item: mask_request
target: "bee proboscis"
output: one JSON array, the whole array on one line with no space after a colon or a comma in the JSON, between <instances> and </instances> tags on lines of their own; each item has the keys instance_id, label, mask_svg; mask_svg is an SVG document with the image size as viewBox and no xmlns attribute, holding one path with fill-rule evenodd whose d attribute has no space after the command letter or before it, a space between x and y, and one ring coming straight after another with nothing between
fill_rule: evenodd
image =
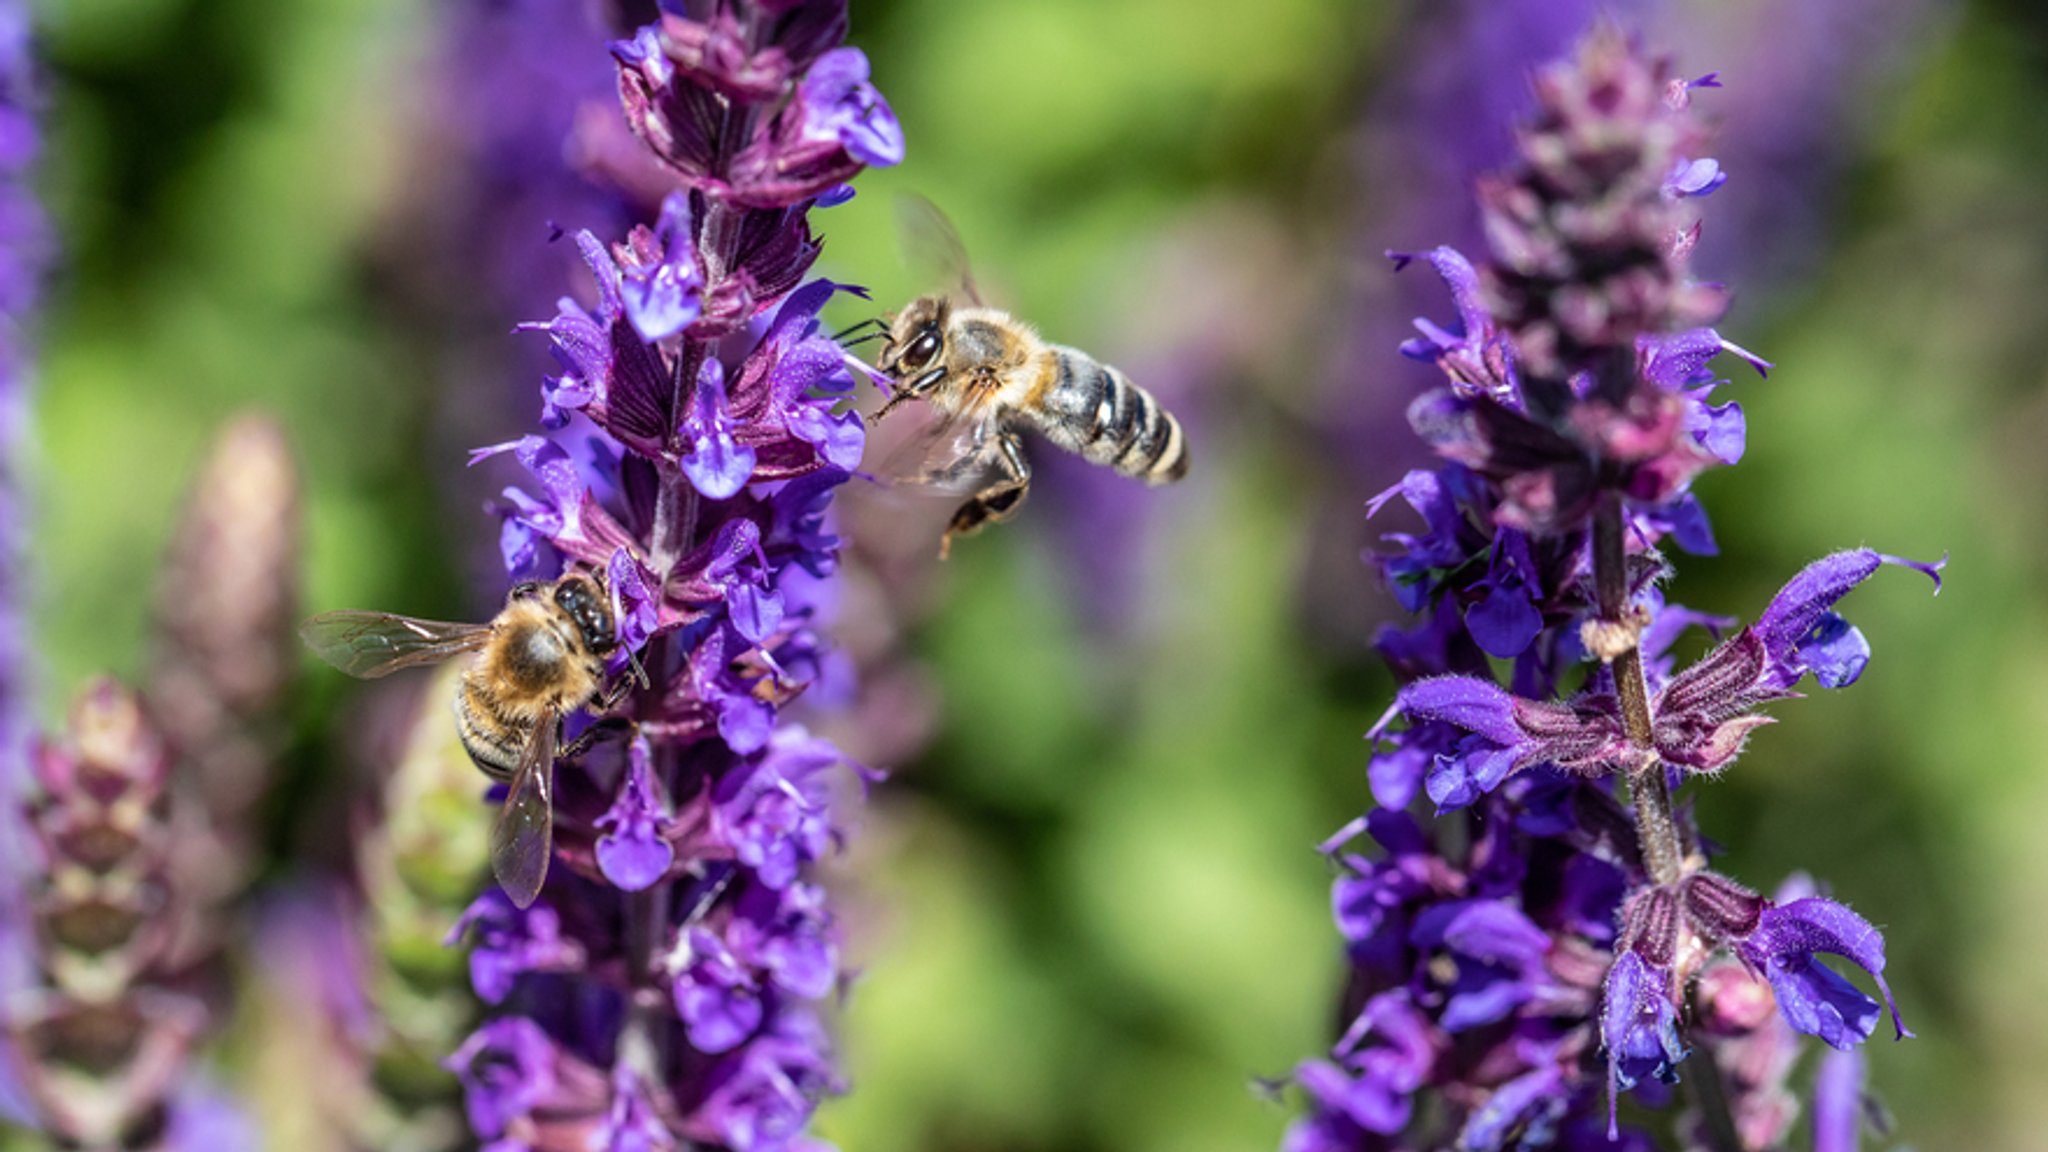
<instances>
[{"instance_id":1,"label":"bee proboscis","mask_svg":"<svg viewBox=\"0 0 2048 1152\"><path fill-rule=\"evenodd\" d=\"M484 774L510 787L490 835L493 873L514 903L523 908L533 903L545 880L552 851L553 777L562 717L599 699L604 688L606 659L617 647L612 613L604 587L589 574L573 571L554 582L519 584L495 619L481 624L431 621L376 611L333 611L314 616L301 625L301 635L319 657L352 676L375 679L401 669L477 652L477 658L462 676L455 709L462 746ZM616 703L616 697L600 701L601 710Z\"/></svg>"},{"instance_id":2,"label":"bee proboscis","mask_svg":"<svg viewBox=\"0 0 2048 1152\"><path fill-rule=\"evenodd\" d=\"M885 323L876 370L891 381L896 391L875 415L877 422L909 398L925 400L941 417L912 449L916 457L907 468L889 469L900 482L970 494L951 518L940 549L943 558L953 538L1012 517L1025 502L1031 475L1018 432L1029 427L1063 449L1151 485L1169 484L1185 475L1189 459L1180 423L1152 397L1118 370L1074 348L1047 342L1029 325L981 301L956 232L937 208L921 198L902 199L906 242L957 282L964 304L945 294L920 296Z\"/></svg>"}]
</instances>

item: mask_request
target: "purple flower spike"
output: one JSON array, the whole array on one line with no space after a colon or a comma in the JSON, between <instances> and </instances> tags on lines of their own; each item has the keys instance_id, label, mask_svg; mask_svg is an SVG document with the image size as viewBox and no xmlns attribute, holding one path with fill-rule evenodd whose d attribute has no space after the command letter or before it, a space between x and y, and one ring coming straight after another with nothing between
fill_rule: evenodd
<instances>
[{"instance_id":1,"label":"purple flower spike","mask_svg":"<svg viewBox=\"0 0 2048 1152\"><path fill-rule=\"evenodd\" d=\"M834 491L850 478L866 446L845 353L823 330L818 313L833 295L862 289L805 277L821 251L809 210L847 197L862 167L900 160L904 135L857 50L845 49L846 0L723 0L669 12L610 50L624 124L579 108L571 147L589 176L618 182L619 212L659 212L618 242L615 229L579 229L574 242L593 279L541 324L560 375L543 383L541 423L557 437L530 436L480 453L515 453L536 481L497 502L507 567L528 580L574 572L603 579L618 642L593 705L564 718L552 871L538 901L522 916L499 900L472 911L477 987L507 1016L476 1035L458 1063L486 1152L722 1148L737 1152L820 1152L802 1131L821 1096L843 1089L812 1004L845 988L832 902L812 871L843 842L846 802L837 750L782 722L781 710L845 662L825 644L820 618L835 601L839 540L829 529ZM546 67L573 67L571 44L555 44Z\"/></svg>"},{"instance_id":2,"label":"purple flower spike","mask_svg":"<svg viewBox=\"0 0 2048 1152\"><path fill-rule=\"evenodd\" d=\"M1611 967L1602 993L1601 1038L1608 1054L1609 1094L1608 1137L1617 1138L1616 1109L1619 1094L1649 1076L1668 1083L1677 1081L1676 1066L1688 1054L1677 1033L1676 1012L1670 998L1671 973L1650 966L1641 956L1632 951L1623 953Z\"/></svg>"},{"instance_id":3,"label":"purple flower spike","mask_svg":"<svg viewBox=\"0 0 2048 1152\"><path fill-rule=\"evenodd\" d=\"M903 131L886 101L869 82L870 68L865 54L857 48L841 47L827 52L814 63L799 92L805 135L836 139L854 159L867 166L884 167L900 164L906 151Z\"/></svg>"},{"instance_id":4,"label":"purple flower spike","mask_svg":"<svg viewBox=\"0 0 2048 1152\"><path fill-rule=\"evenodd\" d=\"M698 491L711 500L725 500L737 494L753 475L756 461L755 449L739 443L734 436L735 423L727 408L723 369L717 360L705 361L682 432L688 447L680 462L684 472Z\"/></svg>"},{"instance_id":5,"label":"purple flower spike","mask_svg":"<svg viewBox=\"0 0 2048 1152\"><path fill-rule=\"evenodd\" d=\"M1782 1147L1800 1110L1790 1079L1807 1032L1845 1050L1868 1036L1884 1009L1817 959L1831 951L1871 972L1902 1036L1876 930L1841 906L1788 890L1777 902L1709 867L1715 847L1678 791L1692 775L1726 771L1808 672L1827 688L1853 683L1871 656L1865 637L1832 611L1842 596L1893 558L1863 549L1826 558L1797 575L1756 620L1681 669L1673 640L1695 624L1720 634L1735 623L1666 601L1673 551L1712 554L1715 532L1690 480L1709 466L1738 463L1748 446L1744 408L1716 397L1724 352L1764 374L1773 367L1714 330L1730 292L1692 277L1703 200L1727 178L1688 109L1696 91L1719 87L1716 73L1690 81L1619 26L1601 19L1568 58L1533 70L1532 113L1511 132L1512 160L1476 183L1487 251L1388 252L1397 268L1426 259L1448 285L1456 322L1419 321L1400 353L1436 365L1448 378L1407 405L1409 426L1442 459L1371 500L1374 515L1399 494L1422 519L1423 530L1388 534L1370 560L1413 622L1384 627L1373 643L1400 685L1391 708L1367 733L1372 809L1318 846L1338 867L1330 904L1350 968L1344 1002L1364 1009L1327 1055L1296 1067L1309 1112L1286 1133L1283 1152L1391 1150L1650 1152L1664 1143L1617 1124L1620 1095L1653 1112L1681 1109L1668 1084L1693 1049L1724 1085L1657 1124L1672 1147ZM1443 16L1504 43L1561 38L1593 5L1456 3ZM1816 1117L1823 1152L1847 1152L1854 1119ZM1504 67L1482 52L1470 74L1528 77L1528 60ZM1408 810L1423 792L1440 818L1420 821ZM1856 1090L1834 1086L1826 1107L1840 1113Z\"/></svg>"},{"instance_id":6,"label":"purple flower spike","mask_svg":"<svg viewBox=\"0 0 2048 1152\"><path fill-rule=\"evenodd\" d=\"M660 835L660 825L667 819L650 766L652 752L645 738L634 740L630 748L628 770L611 808L595 822L604 831L595 844L596 860L603 875L621 890L631 892L645 890L666 876L675 859L675 847Z\"/></svg>"},{"instance_id":7,"label":"purple flower spike","mask_svg":"<svg viewBox=\"0 0 2048 1152\"><path fill-rule=\"evenodd\" d=\"M1899 1039L1912 1035L1903 1024L1883 974L1885 961L1883 937L1869 922L1835 901L1815 897L1765 909L1757 929L1737 946L1738 955L1765 975L1777 996L1780 1010L1791 1027L1843 1050L1868 1039L1880 1014L1877 1003L1815 959L1816 954L1829 953L1844 957L1870 973L1883 996Z\"/></svg>"}]
</instances>

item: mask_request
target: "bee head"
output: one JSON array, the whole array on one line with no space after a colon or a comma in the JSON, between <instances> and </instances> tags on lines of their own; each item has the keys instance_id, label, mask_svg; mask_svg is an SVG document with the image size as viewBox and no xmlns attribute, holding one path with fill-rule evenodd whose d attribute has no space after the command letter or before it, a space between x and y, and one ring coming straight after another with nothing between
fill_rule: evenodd
<instances>
[{"instance_id":1,"label":"bee head","mask_svg":"<svg viewBox=\"0 0 2048 1152\"><path fill-rule=\"evenodd\" d=\"M939 364L945 344L944 333L950 314L950 302L942 296L927 296L916 299L894 318L878 363L879 370L916 391L937 381L930 370L935 369L943 376L943 366ZM915 378L931 375L931 380L920 383Z\"/></svg>"},{"instance_id":2,"label":"bee head","mask_svg":"<svg viewBox=\"0 0 2048 1152\"><path fill-rule=\"evenodd\" d=\"M613 619L607 597L597 581L579 572L565 576L555 584L551 597L556 607L572 621L585 644L594 654L602 656L611 652L617 645Z\"/></svg>"}]
</instances>

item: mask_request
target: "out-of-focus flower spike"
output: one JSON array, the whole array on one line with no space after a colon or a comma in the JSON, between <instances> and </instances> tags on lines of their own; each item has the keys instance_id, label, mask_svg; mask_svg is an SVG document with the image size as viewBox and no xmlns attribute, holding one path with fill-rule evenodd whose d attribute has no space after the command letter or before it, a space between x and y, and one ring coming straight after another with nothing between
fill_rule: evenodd
<instances>
[{"instance_id":1,"label":"out-of-focus flower spike","mask_svg":"<svg viewBox=\"0 0 2048 1152\"><path fill-rule=\"evenodd\" d=\"M42 863L31 897L42 984L13 994L1 1005L25 1090L44 1129L57 1140L77 1147L113 1147L170 1123L209 1015L199 1000L161 984L179 902L166 873L171 832L166 819L171 756L139 700L114 681L102 680L85 689L74 703L64 741L39 747L34 768L38 790L27 809Z\"/></svg>"},{"instance_id":2,"label":"out-of-focus flower spike","mask_svg":"<svg viewBox=\"0 0 2048 1152\"><path fill-rule=\"evenodd\" d=\"M255 818L274 776L284 731L282 711L297 663L302 510L297 466L281 425L266 415L251 413L232 420L216 437L179 518L158 580L148 706L177 763L175 797L178 836L172 862L176 885L186 903L173 965L187 967L214 954L222 944L220 918L250 880L260 837Z\"/></svg>"},{"instance_id":3,"label":"out-of-focus flower spike","mask_svg":"<svg viewBox=\"0 0 2048 1152\"><path fill-rule=\"evenodd\" d=\"M455 697L462 670L452 664L431 679L412 699L379 702L404 710L402 748L389 775L377 784L353 819L366 960L363 982L371 1033L359 1041L380 1096L350 1120L351 1136L363 1147L406 1147L428 1152L450 1152L469 1143L458 1078L440 1066L473 1025L479 1009L463 953L444 946L487 872L487 829L477 818L478 776L448 720L447 701ZM481 952L492 945L480 937L475 946Z\"/></svg>"},{"instance_id":4,"label":"out-of-focus flower spike","mask_svg":"<svg viewBox=\"0 0 2048 1152\"><path fill-rule=\"evenodd\" d=\"M1861 1049L1830 1050L1822 1058L1813 1089L1813 1152L1858 1152L1867 1111L1864 1095L1866 1063Z\"/></svg>"}]
</instances>

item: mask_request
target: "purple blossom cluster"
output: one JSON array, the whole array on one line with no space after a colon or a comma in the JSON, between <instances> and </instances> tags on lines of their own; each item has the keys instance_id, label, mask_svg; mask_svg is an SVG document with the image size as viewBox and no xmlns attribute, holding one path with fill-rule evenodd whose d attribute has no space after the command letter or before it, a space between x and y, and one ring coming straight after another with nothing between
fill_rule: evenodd
<instances>
[{"instance_id":1,"label":"purple blossom cluster","mask_svg":"<svg viewBox=\"0 0 2048 1152\"><path fill-rule=\"evenodd\" d=\"M657 220L609 246L587 230L575 238L596 285L590 307L565 300L552 320L525 326L546 336L561 371L542 387L541 432L475 454L511 453L533 476L533 489L507 489L499 505L504 566L514 580L549 579L571 565L604 577L620 643L613 674L638 679L616 712L628 723L596 737L558 783L554 868L538 903L522 910L492 890L464 916L475 991L496 1013L452 1057L476 1133L490 1149L729 1148L745 1152L818 1147L804 1129L818 1099L841 1088L818 1007L842 983L833 913L810 868L841 840L846 796L861 786L861 771L829 744L777 719L779 709L817 678L826 655L814 625L839 547L826 519L832 495L860 460L865 432L847 405L853 385L843 350L820 330L819 310L846 286L804 277L820 250L808 213L852 194L845 183L866 166L899 162L904 139L859 50L844 46L845 0L732 0L664 18L613 48L627 121L669 183Z\"/></svg>"},{"instance_id":2,"label":"purple blossom cluster","mask_svg":"<svg viewBox=\"0 0 2048 1152\"><path fill-rule=\"evenodd\" d=\"M1698 202L1725 180L1688 113L1692 94L1717 78L1684 79L1603 24L1576 51L1534 74L1535 115L1516 132L1516 161L1477 186L1489 258L1476 264L1448 247L1394 261L1427 260L1448 284L1458 317L1449 327L1423 320L1402 353L1439 366L1447 382L1412 403L1409 423L1444 462L1411 474L1370 504L1374 514L1398 495L1424 522L1372 561L1416 624L1384 630L1376 645L1403 685L1370 734L1373 809L1323 845L1339 868L1332 904L1351 964L1343 1033L1327 1055L1297 1069L1311 1111L1288 1132L1289 1152L1419 1149L1651 1149L1651 1131L1618 1123L1624 1095L1649 1110L1670 1107L1682 1067L1694 1090L1672 1126L1684 1147L1729 1151L1778 1147L1799 1113L1787 1084L1804 1034L1845 1052L1873 1034L1880 1004L1817 958L1830 953L1869 973L1904 1037L1884 974L1884 940L1868 921L1841 904L1796 887L1769 899L1708 867L1708 846L1671 794L1690 777L1726 771L1776 702L1796 697L1807 675L1825 689L1853 684L1870 660L1870 645L1833 607L1884 564L1939 570L1863 549L1826 556L1792 577L1747 628L1665 601L1665 545L1710 554L1714 536L1689 482L1706 468L1739 460L1746 431L1738 405L1714 402L1720 353L1770 368L1715 332L1727 292L1689 276ZM1833 1098L1816 1101L1817 1127L1841 1141L1858 1108ZM1726 638L1682 668L1672 644L1695 625ZM1861 1073L1838 1072L1821 1082L1854 1093ZM1411 811L1422 796L1436 809L1433 823Z\"/></svg>"}]
</instances>

